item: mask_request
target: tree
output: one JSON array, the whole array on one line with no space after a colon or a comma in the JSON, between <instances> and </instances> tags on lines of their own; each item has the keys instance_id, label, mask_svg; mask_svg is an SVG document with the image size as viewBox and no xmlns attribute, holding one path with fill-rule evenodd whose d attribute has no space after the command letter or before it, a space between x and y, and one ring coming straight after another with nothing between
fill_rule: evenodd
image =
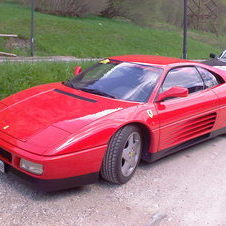
<instances>
[{"instance_id":1,"label":"tree","mask_svg":"<svg viewBox=\"0 0 226 226\"><path fill-rule=\"evenodd\" d=\"M125 16L126 14L124 10L123 3L125 3L126 0L108 0L107 5L107 6L101 13L101 15L105 17L112 18L118 16Z\"/></svg>"}]
</instances>

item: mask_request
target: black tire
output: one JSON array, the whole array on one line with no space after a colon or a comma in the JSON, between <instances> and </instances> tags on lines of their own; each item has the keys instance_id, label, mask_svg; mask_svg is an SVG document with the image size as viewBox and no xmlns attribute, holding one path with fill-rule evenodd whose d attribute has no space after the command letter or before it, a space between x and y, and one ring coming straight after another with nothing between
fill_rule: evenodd
<instances>
[{"instance_id":1,"label":"black tire","mask_svg":"<svg viewBox=\"0 0 226 226\"><path fill-rule=\"evenodd\" d=\"M113 183L118 184L123 184L129 181L135 172L140 160L143 143L140 129L137 126L129 125L122 128L114 134L109 143L104 160L102 165L101 172L101 177L106 180ZM128 171L124 171L127 167L130 160L126 161L123 157L126 153L126 157L128 160L128 157L132 159L132 163L133 167L129 168ZM131 142L134 142L134 147L138 146L135 148L132 147ZM140 143L139 145L138 139L140 139ZM129 153L128 150L133 150ZM128 175L125 173L126 172L129 174ZM136 151L133 149L137 149ZM127 166L124 165L127 164Z\"/></svg>"}]
</instances>

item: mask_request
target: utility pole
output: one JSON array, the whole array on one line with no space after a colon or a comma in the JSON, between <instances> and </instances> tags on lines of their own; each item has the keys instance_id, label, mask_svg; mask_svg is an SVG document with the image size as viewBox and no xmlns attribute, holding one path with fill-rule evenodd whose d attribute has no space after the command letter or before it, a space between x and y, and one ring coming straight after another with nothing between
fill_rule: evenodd
<instances>
[{"instance_id":1,"label":"utility pole","mask_svg":"<svg viewBox=\"0 0 226 226\"><path fill-rule=\"evenodd\" d=\"M183 59L187 59L187 31L188 19L187 21L188 15L188 0L184 0L184 12L183 27Z\"/></svg>"},{"instance_id":2,"label":"utility pole","mask_svg":"<svg viewBox=\"0 0 226 226\"><path fill-rule=\"evenodd\" d=\"M35 4L35 0L31 0L31 25L30 40L31 55L33 58L34 54L34 18Z\"/></svg>"}]
</instances>

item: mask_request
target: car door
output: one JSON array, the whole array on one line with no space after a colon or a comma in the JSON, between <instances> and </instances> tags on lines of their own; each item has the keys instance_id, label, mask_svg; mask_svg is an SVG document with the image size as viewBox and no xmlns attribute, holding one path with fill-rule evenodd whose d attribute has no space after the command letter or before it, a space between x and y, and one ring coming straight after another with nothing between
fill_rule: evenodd
<instances>
[{"instance_id":1,"label":"car door","mask_svg":"<svg viewBox=\"0 0 226 226\"><path fill-rule=\"evenodd\" d=\"M189 93L187 97L182 97L167 99L160 102L156 102L155 104L159 117L159 121L160 125L159 130L160 134L159 143L159 151L174 147L184 142L192 139L209 133L214 127L217 115L217 109L218 99L214 92L210 89L206 89L203 81L199 73L195 67L184 66L171 69L166 76L163 82L159 91L159 94L173 87L183 87L188 89Z\"/></svg>"}]
</instances>

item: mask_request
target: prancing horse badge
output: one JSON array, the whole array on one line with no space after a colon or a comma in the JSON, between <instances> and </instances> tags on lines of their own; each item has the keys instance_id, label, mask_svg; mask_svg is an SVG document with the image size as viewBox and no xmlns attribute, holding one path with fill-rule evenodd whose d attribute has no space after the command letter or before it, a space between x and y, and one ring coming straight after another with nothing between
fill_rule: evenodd
<instances>
[{"instance_id":1,"label":"prancing horse badge","mask_svg":"<svg viewBox=\"0 0 226 226\"><path fill-rule=\"evenodd\" d=\"M147 113L150 118L153 118L154 114L153 114L152 110L147 110Z\"/></svg>"}]
</instances>

